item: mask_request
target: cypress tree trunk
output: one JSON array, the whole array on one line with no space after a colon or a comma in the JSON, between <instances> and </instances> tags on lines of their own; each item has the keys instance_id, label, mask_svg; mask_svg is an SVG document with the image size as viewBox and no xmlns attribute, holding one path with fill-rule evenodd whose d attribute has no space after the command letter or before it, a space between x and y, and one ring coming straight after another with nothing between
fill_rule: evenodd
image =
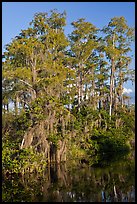
<instances>
[{"instance_id":1,"label":"cypress tree trunk","mask_svg":"<svg viewBox=\"0 0 137 204\"><path fill-rule=\"evenodd\" d=\"M4 114L6 113L6 106L7 105L3 104Z\"/></svg>"},{"instance_id":2,"label":"cypress tree trunk","mask_svg":"<svg viewBox=\"0 0 137 204\"><path fill-rule=\"evenodd\" d=\"M113 58L112 61L112 66L111 70L110 83L110 101L109 112L110 118L111 120L112 110L113 96Z\"/></svg>"},{"instance_id":3,"label":"cypress tree trunk","mask_svg":"<svg viewBox=\"0 0 137 204\"><path fill-rule=\"evenodd\" d=\"M18 104L19 100L17 95L15 98L14 105L15 115L19 114L18 113Z\"/></svg>"},{"instance_id":4,"label":"cypress tree trunk","mask_svg":"<svg viewBox=\"0 0 137 204\"><path fill-rule=\"evenodd\" d=\"M9 112L9 104L8 103L6 104L7 108L7 112Z\"/></svg>"},{"instance_id":5,"label":"cypress tree trunk","mask_svg":"<svg viewBox=\"0 0 137 204\"><path fill-rule=\"evenodd\" d=\"M111 121L112 110L113 106L114 94L114 79L115 65L114 57L112 57L111 60L111 69L110 84L110 105L109 110L110 108L109 112L110 118ZM113 35L113 50L115 47L115 32Z\"/></svg>"},{"instance_id":6,"label":"cypress tree trunk","mask_svg":"<svg viewBox=\"0 0 137 204\"><path fill-rule=\"evenodd\" d=\"M81 98L81 82L80 71L78 71L78 109L80 112L80 108Z\"/></svg>"},{"instance_id":7,"label":"cypress tree trunk","mask_svg":"<svg viewBox=\"0 0 137 204\"><path fill-rule=\"evenodd\" d=\"M92 96L93 110L97 109L96 108L95 99L96 96L95 95L95 81L93 79L92 84Z\"/></svg>"}]
</instances>

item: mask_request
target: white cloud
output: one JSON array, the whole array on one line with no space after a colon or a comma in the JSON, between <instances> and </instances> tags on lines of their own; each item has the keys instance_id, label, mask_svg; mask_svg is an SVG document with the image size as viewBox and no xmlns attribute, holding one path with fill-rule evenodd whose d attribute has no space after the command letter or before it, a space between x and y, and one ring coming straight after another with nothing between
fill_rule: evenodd
<instances>
[{"instance_id":1,"label":"white cloud","mask_svg":"<svg viewBox=\"0 0 137 204\"><path fill-rule=\"evenodd\" d=\"M133 92L132 89L128 88L123 88L123 93L131 94L129 93Z\"/></svg>"}]
</instances>

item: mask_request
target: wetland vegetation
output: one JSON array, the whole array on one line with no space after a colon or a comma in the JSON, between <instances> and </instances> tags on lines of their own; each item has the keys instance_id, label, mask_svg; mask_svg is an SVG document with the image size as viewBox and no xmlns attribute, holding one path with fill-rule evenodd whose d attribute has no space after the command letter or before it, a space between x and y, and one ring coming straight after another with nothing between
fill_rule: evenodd
<instances>
[{"instance_id":1,"label":"wetland vegetation","mask_svg":"<svg viewBox=\"0 0 137 204\"><path fill-rule=\"evenodd\" d=\"M135 117L135 110L134 105L129 103L130 98L123 93L123 89L124 83L130 80L134 83L134 70L128 68L132 59L130 55L131 44L134 40L134 29L129 27L124 17L113 17L104 28L98 29L96 26L82 18L72 22L73 30L67 37L63 29L66 25L66 12L58 13L55 9L49 13L36 13L29 26L26 30L21 30L20 34L13 39L10 43L6 45L6 50L3 54L2 71L2 162L3 188L3 201L7 202L18 201L93 201L100 201L102 194L102 199L121 200L127 196L129 200L134 201L134 155L130 161L131 153L134 149ZM117 161L111 166L112 160L117 160L121 158L128 158L120 163Z\"/></svg>"}]
</instances>

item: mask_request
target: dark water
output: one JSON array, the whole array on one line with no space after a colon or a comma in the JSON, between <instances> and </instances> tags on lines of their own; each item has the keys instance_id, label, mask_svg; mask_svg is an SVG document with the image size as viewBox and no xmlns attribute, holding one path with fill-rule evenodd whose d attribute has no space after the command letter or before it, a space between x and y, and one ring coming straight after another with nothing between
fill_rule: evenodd
<instances>
[{"instance_id":1,"label":"dark water","mask_svg":"<svg viewBox=\"0 0 137 204\"><path fill-rule=\"evenodd\" d=\"M135 202L135 162L132 156L128 157L129 158L123 157L121 160L110 163L106 166L96 167L91 167L87 165L83 164L78 165L75 161L68 162L64 164L58 165L53 165L46 168L42 174L36 173L31 174L27 174L23 177L20 175L15 175L11 178L3 178L2 187L2 198L3 202L67 202L120 202Z\"/></svg>"}]
</instances>

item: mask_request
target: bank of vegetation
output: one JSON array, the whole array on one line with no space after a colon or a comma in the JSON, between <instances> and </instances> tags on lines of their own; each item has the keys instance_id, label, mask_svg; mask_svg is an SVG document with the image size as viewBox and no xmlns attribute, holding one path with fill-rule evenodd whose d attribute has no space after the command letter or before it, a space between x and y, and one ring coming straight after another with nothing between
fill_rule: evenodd
<instances>
[{"instance_id":1,"label":"bank of vegetation","mask_svg":"<svg viewBox=\"0 0 137 204\"><path fill-rule=\"evenodd\" d=\"M134 105L129 105L130 98L123 93L123 84L129 80L134 81L134 70L129 68L132 58L130 54L132 42L134 41L134 29L129 27L124 17L114 17L110 21L104 28L100 29L91 23L82 18L72 22L73 30L68 36L64 31L66 24L66 14L54 10L49 13L36 13L28 28L24 30L9 43L5 47L5 51L3 54L2 85L2 163L4 172L19 172L39 170L43 169L43 166L54 162L59 163L65 161L74 159L89 163L94 156L108 154L112 155L127 152L132 148L134 141L134 122L135 114Z\"/></svg>"}]
</instances>

